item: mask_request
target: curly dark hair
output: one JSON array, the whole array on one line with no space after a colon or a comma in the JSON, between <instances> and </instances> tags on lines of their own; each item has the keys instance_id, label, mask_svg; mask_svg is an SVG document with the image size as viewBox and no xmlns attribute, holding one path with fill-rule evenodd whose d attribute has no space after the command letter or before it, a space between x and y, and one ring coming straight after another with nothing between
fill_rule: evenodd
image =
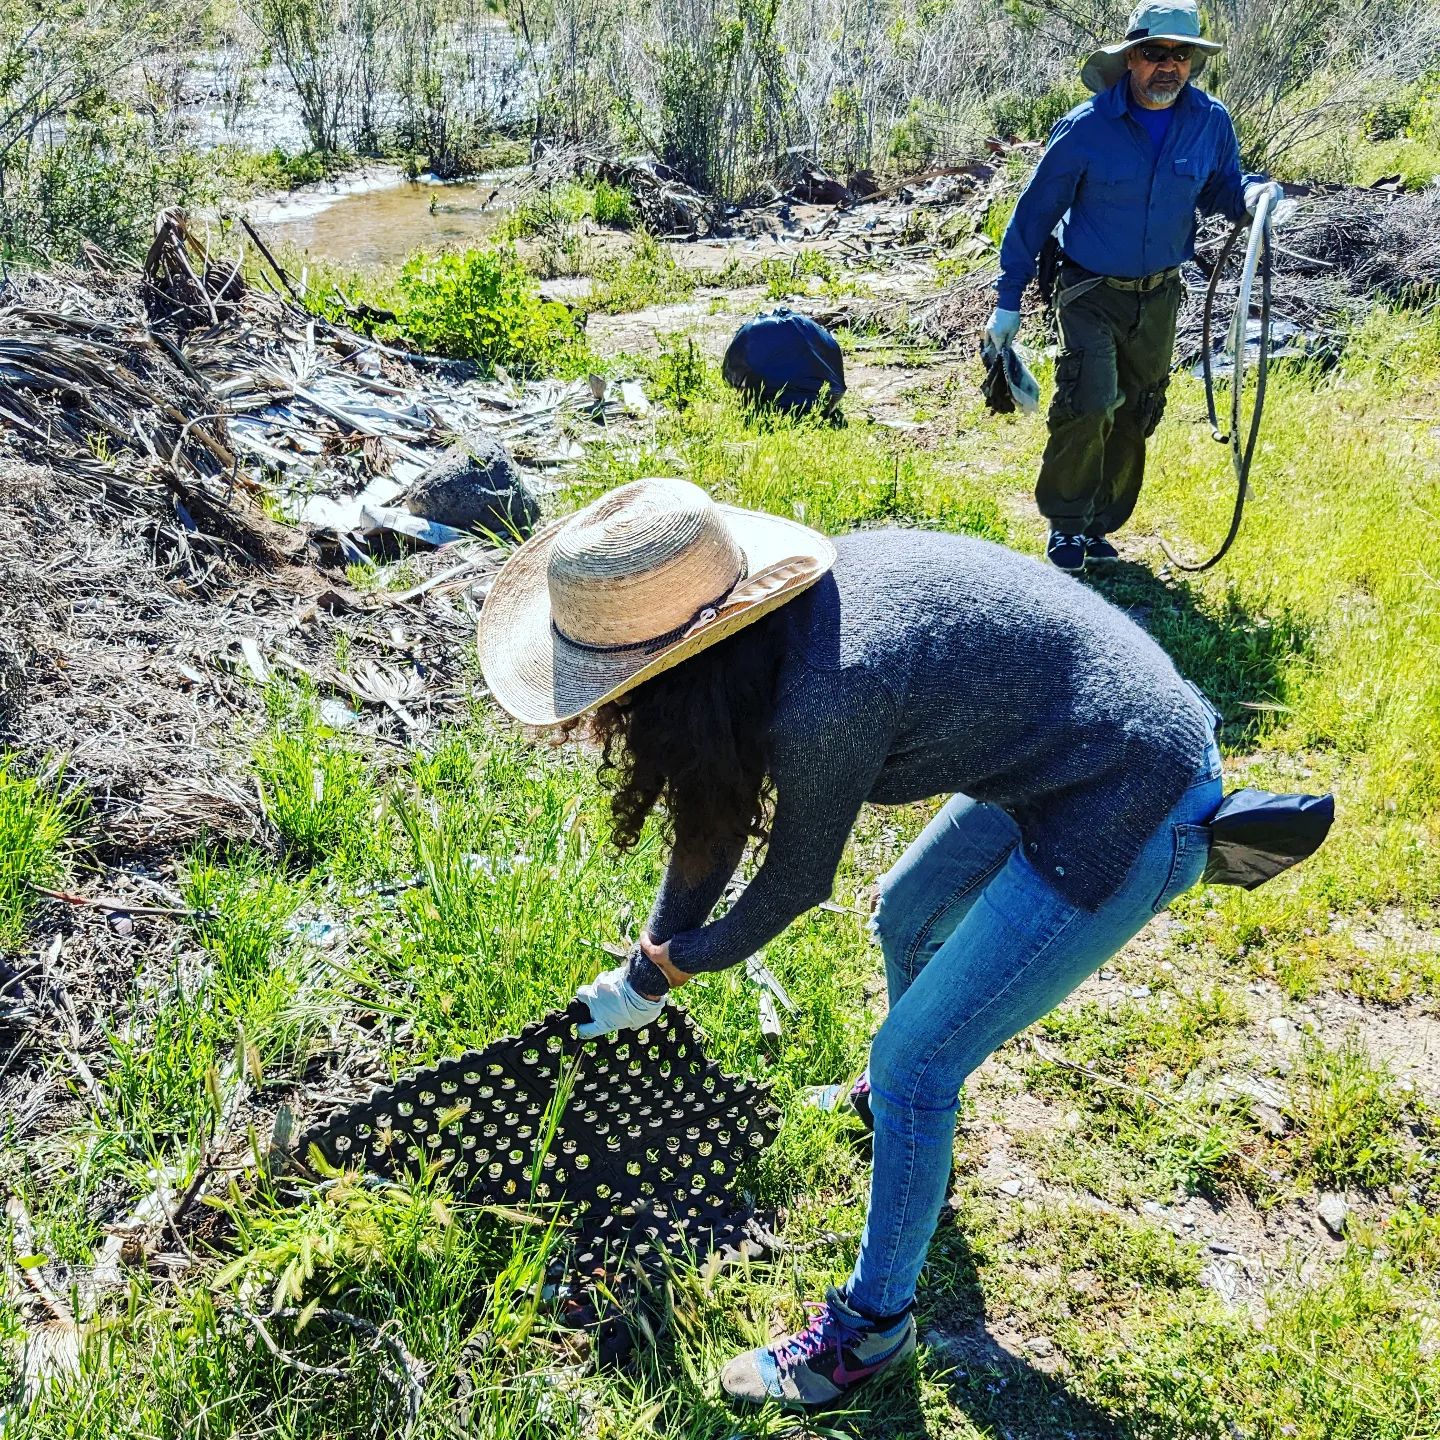
<instances>
[{"instance_id":1,"label":"curly dark hair","mask_svg":"<svg viewBox=\"0 0 1440 1440\"><path fill-rule=\"evenodd\" d=\"M777 680L785 648L787 620L783 606L595 711L585 732L604 748L600 774L611 781L615 844L623 851L633 848L656 802L664 801L664 830L683 878L693 882L709 872L726 840L739 834L765 842L773 797L769 774L768 733L775 706Z\"/></svg>"}]
</instances>

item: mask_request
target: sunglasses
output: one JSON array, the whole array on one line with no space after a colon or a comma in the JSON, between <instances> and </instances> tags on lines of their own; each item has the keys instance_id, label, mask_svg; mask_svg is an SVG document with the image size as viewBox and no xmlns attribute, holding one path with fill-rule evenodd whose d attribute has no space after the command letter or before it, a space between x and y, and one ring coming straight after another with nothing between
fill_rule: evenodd
<instances>
[{"instance_id":1,"label":"sunglasses","mask_svg":"<svg viewBox=\"0 0 1440 1440\"><path fill-rule=\"evenodd\" d=\"M1157 64L1167 61L1183 64L1191 60L1195 52L1195 47L1183 44L1174 46L1155 44L1143 44L1136 47L1141 55L1148 63Z\"/></svg>"}]
</instances>

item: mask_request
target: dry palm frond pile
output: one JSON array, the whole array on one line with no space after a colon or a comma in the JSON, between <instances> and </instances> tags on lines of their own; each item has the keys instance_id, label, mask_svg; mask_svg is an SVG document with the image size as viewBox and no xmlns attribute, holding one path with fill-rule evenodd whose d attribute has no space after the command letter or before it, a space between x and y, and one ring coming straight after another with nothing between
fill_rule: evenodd
<instances>
[{"instance_id":1,"label":"dry palm frond pile","mask_svg":"<svg viewBox=\"0 0 1440 1440\"><path fill-rule=\"evenodd\" d=\"M245 755L264 716L257 684L277 671L307 674L359 723L415 736L459 693L453 670L478 608L468 592L493 565L492 552L476 538L408 562L444 581L363 597L307 543L314 529L330 529L350 552L400 511L388 508L458 438L476 431L528 440L534 453L568 463L578 448L559 423L574 409L602 422L623 419L620 403L598 400L585 383L518 386L455 379L455 368L399 353L312 317L289 298L244 283L239 261L213 262L187 233L182 216L165 215L142 273L90 253L81 268L13 278L0 293L0 717L0 748L59 765L88 796L97 839L115 852L142 856L208 835L257 836L263 827ZM339 633L354 656L343 673L333 661ZM266 511L277 504L302 523L299 529L272 521Z\"/></svg>"}]
</instances>

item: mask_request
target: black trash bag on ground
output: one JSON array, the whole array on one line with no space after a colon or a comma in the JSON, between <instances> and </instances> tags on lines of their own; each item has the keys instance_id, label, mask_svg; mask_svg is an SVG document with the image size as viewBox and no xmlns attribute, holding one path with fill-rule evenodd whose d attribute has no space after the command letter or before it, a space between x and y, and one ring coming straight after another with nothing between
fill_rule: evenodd
<instances>
[{"instance_id":1,"label":"black trash bag on ground","mask_svg":"<svg viewBox=\"0 0 1440 1440\"><path fill-rule=\"evenodd\" d=\"M842 351L834 336L815 320L783 306L760 315L742 325L726 350L722 370L725 380L754 403L771 406L790 413L801 413L818 408L826 415L834 415L846 390Z\"/></svg>"}]
</instances>

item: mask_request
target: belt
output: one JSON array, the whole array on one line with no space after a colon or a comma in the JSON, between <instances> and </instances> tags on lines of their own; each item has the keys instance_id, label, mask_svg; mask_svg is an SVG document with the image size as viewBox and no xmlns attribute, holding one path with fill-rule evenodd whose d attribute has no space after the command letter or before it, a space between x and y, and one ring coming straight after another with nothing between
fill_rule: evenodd
<instances>
[{"instance_id":1,"label":"belt","mask_svg":"<svg viewBox=\"0 0 1440 1440\"><path fill-rule=\"evenodd\" d=\"M1099 275L1078 264L1062 253L1061 258L1064 264L1079 272L1085 277L1103 282L1111 287L1125 291L1146 293L1155 290L1180 273L1180 267L1170 267L1135 279Z\"/></svg>"},{"instance_id":2,"label":"belt","mask_svg":"<svg viewBox=\"0 0 1440 1440\"><path fill-rule=\"evenodd\" d=\"M1139 278L1129 279L1106 276L1104 281L1111 287L1125 291L1148 292L1158 288L1180 273L1179 267L1171 267Z\"/></svg>"}]
</instances>

